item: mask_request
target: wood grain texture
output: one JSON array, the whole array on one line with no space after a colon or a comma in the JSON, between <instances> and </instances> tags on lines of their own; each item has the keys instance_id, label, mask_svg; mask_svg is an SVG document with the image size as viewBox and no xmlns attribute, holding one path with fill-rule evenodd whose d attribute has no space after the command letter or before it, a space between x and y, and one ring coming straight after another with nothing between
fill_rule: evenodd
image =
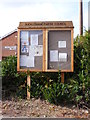
<instances>
[{"instance_id":1,"label":"wood grain texture","mask_svg":"<svg viewBox=\"0 0 90 120\"><path fill-rule=\"evenodd\" d=\"M74 49L73 40L74 42L73 35L74 32L72 28L71 33L71 72L75 71L74 70Z\"/></svg>"},{"instance_id":2,"label":"wood grain texture","mask_svg":"<svg viewBox=\"0 0 90 120\"><path fill-rule=\"evenodd\" d=\"M64 72L61 72L61 83L64 83Z\"/></svg>"},{"instance_id":3,"label":"wood grain texture","mask_svg":"<svg viewBox=\"0 0 90 120\"><path fill-rule=\"evenodd\" d=\"M18 42L17 48L18 46L17 51L17 71L20 71L20 29L18 29L18 41L17 44Z\"/></svg>"},{"instance_id":4,"label":"wood grain texture","mask_svg":"<svg viewBox=\"0 0 90 120\"><path fill-rule=\"evenodd\" d=\"M27 75L27 99L30 100L30 91L29 90L31 86L31 80L30 75Z\"/></svg>"},{"instance_id":5,"label":"wood grain texture","mask_svg":"<svg viewBox=\"0 0 90 120\"><path fill-rule=\"evenodd\" d=\"M45 39L46 43L46 47L45 45L46 48L45 53L45 71L47 71L48 65L48 31L46 29L46 41Z\"/></svg>"},{"instance_id":6,"label":"wood grain texture","mask_svg":"<svg viewBox=\"0 0 90 120\"><path fill-rule=\"evenodd\" d=\"M24 28L28 29L32 28L30 29L35 28L33 29L37 28L35 29L42 28L44 29L45 28L49 29L47 28L73 28L73 24L72 21L35 21L33 22L21 22L19 23L19 27L17 28L22 29L26 29Z\"/></svg>"},{"instance_id":7,"label":"wood grain texture","mask_svg":"<svg viewBox=\"0 0 90 120\"><path fill-rule=\"evenodd\" d=\"M67 31L71 31L71 52L70 50L71 54L71 69L69 69L61 70L61 72L73 72L73 67L74 69L73 64L73 23L70 21L65 22L67 21L53 21L55 22L51 21L46 21L44 22L20 22L18 29L18 47L17 62L17 70L21 72L27 72L29 70L31 72L58 72L59 70L57 69L48 69L48 33L50 30L54 31L52 30L56 31L54 30L58 31L57 30ZM22 30L26 31L30 31L41 30L43 31L43 54L42 63L39 64L42 64L42 69L40 69L36 68L38 69L33 68L35 69L25 68L20 68L20 31L22 31Z\"/></svg>"},{"instance_id":8,"label":"wood grain texture","mask_svg":"<svg viewBox=\"0 0 90 120\"><path fill-rule=\"evenodd\" d=\"M43 33L43 71L45 71L45 58L46 46L45 48L46 45L46 41L45 43L46 37L46 30L44 28Z\"/></svg>"}]
</instances>

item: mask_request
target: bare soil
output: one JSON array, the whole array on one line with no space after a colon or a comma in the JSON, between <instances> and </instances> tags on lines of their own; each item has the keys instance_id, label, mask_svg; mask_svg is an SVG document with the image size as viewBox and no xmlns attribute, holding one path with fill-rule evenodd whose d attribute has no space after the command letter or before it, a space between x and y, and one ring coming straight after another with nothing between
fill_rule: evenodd
<instances>
[{"instance_id":1,"label":"bare soil","mask_svg":"<svg viewBox=\"0 0 90 120\"><path fill-rule=\"evenodd\" d=\"M62 104L57 106L58 105L51 104L48 102L44 100L36 99L32 98L31 100L13 100L15 99L10 100L6 100L0 101L0 116L1 114L5 117L28 117L32 118L39 117L46 118L44 117L60 118L88 118L90 117L89 110L85 109L79 109L74 105L66 105Z\"/></svg>"}]
</instances>

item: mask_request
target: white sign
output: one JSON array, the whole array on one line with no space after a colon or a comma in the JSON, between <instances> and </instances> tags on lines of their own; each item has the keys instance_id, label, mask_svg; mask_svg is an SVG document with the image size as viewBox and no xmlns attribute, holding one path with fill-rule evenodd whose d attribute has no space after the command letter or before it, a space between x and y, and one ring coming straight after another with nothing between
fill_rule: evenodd
<instances>
[{"instance_id":1,"label":"white sign","mask_svg":"<svg viewBox=\"0 0 90 120\"><path fill-rule=\"evenodd\" d=\"M57 62L58 60L58 50L50 50L50 62Z\"/></svg>"},{"instance_id":2,"label":"white sign","mask_svg":"<svg viewBox=\"0 0 90 120\"><path fill-rule=\"evenodd\" d=\"M67 62L67 53L59 53L59 61L62 62Z\"/></svg>"},{"instance_id":3,"label":"white sign","mask_svg":"<svg viewBox=\"0 0 90 120\"><path fill-rule=\"evenodd\" d=\"M16 46L5 46L5 49L14 50L16 50Z\"/></svg>"},{"instance_id":4,"label":"white sign","mask_svg":"<svg viewBox=\"0 0 90 120\"><path fill-rule=\"evenodd\" d=\"M58 48L66 48L66 41L58 41Z\"/></svg>"},{"instance_id":5,"label":"white sign","mask_svg":"<svg viewBox=\"0 0 90 120\"><path fill-rule=\"evenodd\" d=\"M31 39L31 45L38 45L38 34L33 34L29 37L31 37L30 41Z\"/></svg>"}]
</instances>

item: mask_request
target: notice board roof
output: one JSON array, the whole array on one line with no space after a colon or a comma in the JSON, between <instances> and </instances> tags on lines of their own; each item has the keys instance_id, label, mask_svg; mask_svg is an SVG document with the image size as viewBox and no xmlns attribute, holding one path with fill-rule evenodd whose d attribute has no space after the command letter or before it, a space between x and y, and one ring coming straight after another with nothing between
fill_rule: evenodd
<instances>
[{"instance_id":1,"label":"notice board roof","mask_svg":"<svg viewBox=\"0 0 90 120\"><path fill-rule=\"evenodd\" d=\"M73 22L71 21L41 21L43 22L39 21L36 21L32 22L20 22L19 25L18 29L24 29L37 28L43 28L41 29L46 28L75 28L73 26Z\"/></svg>"}]
</instances>

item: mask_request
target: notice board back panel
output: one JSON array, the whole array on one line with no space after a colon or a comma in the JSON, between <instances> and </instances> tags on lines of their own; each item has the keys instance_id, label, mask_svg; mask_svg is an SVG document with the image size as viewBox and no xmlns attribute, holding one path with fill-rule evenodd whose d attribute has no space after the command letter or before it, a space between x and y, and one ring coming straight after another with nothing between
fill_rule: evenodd
<instances>
[{"instance_id":1,"label":"notice board back panel","mask_svg":"<svg viewBox=\"0 0 90 120\"><path fill-rule=\"evenodd\" d=\"M69 30L50 30L52 31L48 31L48 69L51 70L71 70L71 31ZM65 57L66 55L66 58L63 58L60 60L60 55L62 55L62 57Z\"/></svg>"},{"instance_id":2,"label":"notice board back panel","mask_svg":"<svg viewBox=\"0 0 90 120\"><path fill-rule=\"evenodd\" d=\"M20 33L20 69L29 69L34 70L32 69L37 70L42 70L43 60L43 31L41 30L30 30L24 31L26 30L21 30Z\"/></svg>"}]
</instances>

